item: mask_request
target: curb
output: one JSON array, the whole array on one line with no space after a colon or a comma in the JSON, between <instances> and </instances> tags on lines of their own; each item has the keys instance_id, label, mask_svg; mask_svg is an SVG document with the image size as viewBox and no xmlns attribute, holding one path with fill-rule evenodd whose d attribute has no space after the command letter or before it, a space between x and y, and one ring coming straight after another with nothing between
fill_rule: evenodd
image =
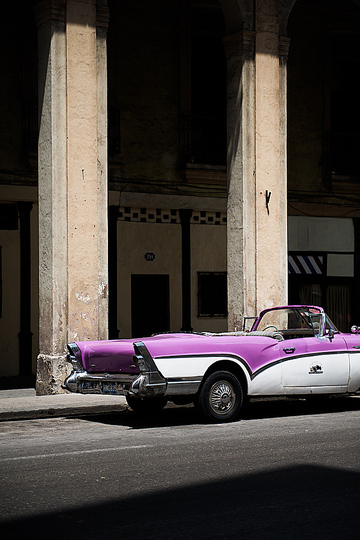
<instances>
[{"instance_id":1,"label":"curb","mask_svg":"<svg viewBox=\"0 0 360 540\"><path fill-rule=\"evenodd\" d=\"M6 421L17 420L39 419L44 418L67 417L71 417L91 415L99 415L104 414L124 412L127 408L125 405L109 406L100 405L98 406L81 406L74 408L66 408L60 409L51 407L43 409L16 411L10 411L0 412L0 422Z\"/></svg>"},{"instance_id":2,"label":"curb","mask_svg":"<svg viewBox=\"0 0 360 540\"><path fill-rule=\"evenodd\" d=\"M127 403L125 397L121 396L84 396L80 394L59 394L43 396L36 396L34 390L31 389L22 391L9 391L5 392L0 395L0 422L14 420L37 419L41 418L70 417L90 415L96 415L122 412L128 409Z\"/></svg>"}]
</instances>

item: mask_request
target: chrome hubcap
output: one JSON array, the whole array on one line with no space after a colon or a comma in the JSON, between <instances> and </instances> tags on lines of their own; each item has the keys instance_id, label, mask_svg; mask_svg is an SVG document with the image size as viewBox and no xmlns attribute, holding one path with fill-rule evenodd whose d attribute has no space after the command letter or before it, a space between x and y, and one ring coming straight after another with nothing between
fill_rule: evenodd
<instances>
[{"instance_id":1,"label":"chrome hubcap","mask_svg":"<svg viewBox=\"0 0 360 540\"><path fill-rule=\"evenodd\" d=\"M209 400L212 410L218 414L227 414L233 407L235 403L236 397L234 390L231 384L227 381L217 381L211 388L209 395Z\"/></svg>"}]
</instances>

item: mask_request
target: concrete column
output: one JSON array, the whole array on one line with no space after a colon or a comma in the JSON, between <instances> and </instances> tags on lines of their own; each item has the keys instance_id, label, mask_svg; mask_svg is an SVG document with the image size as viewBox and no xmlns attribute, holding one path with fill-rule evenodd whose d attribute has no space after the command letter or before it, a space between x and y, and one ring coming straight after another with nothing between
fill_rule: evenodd
<instances>
[{"instance_id":1,"label":"concrete column","mask_svg":"<svg viewBox=\"0 0 360 540\"><path fill-rule=\"evenodd\" d=\"M107 123L106 43L107 8L96 4L96 0L73 0L61 1L49 0L38 5L40 87L44 88L40 93L39 183L40 289L40 353L38 358L37 393L42 394L60 392L68 367L65 361L66 345L69 341L106 338L108 333L107 236Z\"/></svg>"},{"instance_id":2,"label":"concrete column","mask_svg":"<svg viewBox=\"0 0 360 540\"><path fill-rule=\"evenodd\" d=\"M98 332L98 233L97 152L97 77L96 54L96 7L94 1L81 2L67 0L66 30L67 46L66 52L67 60L67 131L68 140L67 151L68 205L68 291L69 313L69 337L70 341L96 339Z\"/></svg>"},{"instance_id":3,"label":"concrete column","mask_svg":"<svg viewBox=\"0 0 360 540\"><path fill-rule=\"evenodd\" d=\"M252 315L256 309L256 227L255 202L255 107L254 103L255 91L254 33L245 31L240 33L229 36L225 39L228 79L227 83L228 93L227 97L228 155L227 161L228 169L227 230L228 305L228 330L241 329L243 314Z\"/></svg>"},{"instance_id":4,"label":"concrete column","mask_svg":"<svg viewBox=\"0 0 360 540\"><path fill-rule=\"evenodd\" d=\"M281 109L286 107L286 96L280 96L279 28L278 5L277 0L256 0L256 31L255 49L256 93L255 103L256 117L256 244L256 306L258 311L266 307L284 304L287 300L287 269L285 256L286 250L286 219L287 213L286 180L282 167L284 168L284 153L280 144L284 139L280 136L281 122L285 117Z\"/></svg>"},{"instance_id":5,"label":"concrete column","mask_svg":"<svg viewBox=\"0 0 360 540\"><path fill-rule=\"evenodd\" d=\"M97 29L96 36L97 78L97 176L98 210L98 339L108 339L109 334L108 293L108 173L108 136L107 115L108 111L107 94L108 89L107 80L107 33L109 18L109 10L106 6L97 5L96 16L96 21Z\"/></svg>"},{"instance_id":6,"label":"concrete column","mask_svg":"<svg viewBox=\"0 0 360 540\"><path fill-rule=\"evenodd\" d=\"M61 390L61 379L65 371L65 349L67 338L68 313L67 292L67 180L66 157L66 50L65 0L49 0L36 6L36 16L38 28L39 105L38 179L39 221L39 349L36 388L38 394L56 393Z\"/></svg>"},{"instance_id":7,"label":"concrete column","mask_svg":"<svg viewBox=\"0 0 360 540\"><path fill-rule=\"evenodd\" d=\"M290 38L282 36L279 42L279 66L280 70L279 75L280 79L279 84L280 128L280 185L279 190L281 203L280 226L280 273L282 277L280 281L280 302L287 305L288 299L288 240L287 217L287 65L290 43Z\"/></svg>"},{"instance_id":8,"label":"concrete column","mask_svg":"<svg viewBox=\"0 0 360 540\"><path fill-rule=\"evenodd\" d=\"M228 329L241 328L244 315L253 316L266 307L287 303L287 225L286 152L286 63L284 56L286 44L283 38L280 55L278 13L276 0L257 0L255 18L256 33L244 32L226 38L228 77L228 210L227 244L228 264Z\"/></svg>"}]
</instances>

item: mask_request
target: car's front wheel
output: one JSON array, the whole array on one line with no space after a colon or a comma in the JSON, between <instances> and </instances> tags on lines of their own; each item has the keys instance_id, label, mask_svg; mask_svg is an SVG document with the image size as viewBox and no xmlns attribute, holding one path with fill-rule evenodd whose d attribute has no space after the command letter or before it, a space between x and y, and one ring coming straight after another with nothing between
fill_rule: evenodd
<instances>
[{"instance_id":1,"label":"car's front wheel","mask_svg":"<svg viewBox=\"0 0 360 540\"><path fill-rule=\"evenodd\" d=\"M167 403L167 398L163 396L160 396L148 398L143 398L127 395L126 398L128 404L133 411L140 414L147 415L155 414L160 412L164 408Z\"/></svg>"},{"instance_id":2,"label":"car's front wheel","mask_svg":"<svg viewBox=\"0 0 360 540\"><path fill-rule=\"evenodd\" d=\"M209 375L204 381L199 394L198 401L198 405L205 418L215 423L229 422L235 420L238 416L243 403L244 396L241 384L235 375L227 371L218 371Z\"/></svg>"}]
</instances>

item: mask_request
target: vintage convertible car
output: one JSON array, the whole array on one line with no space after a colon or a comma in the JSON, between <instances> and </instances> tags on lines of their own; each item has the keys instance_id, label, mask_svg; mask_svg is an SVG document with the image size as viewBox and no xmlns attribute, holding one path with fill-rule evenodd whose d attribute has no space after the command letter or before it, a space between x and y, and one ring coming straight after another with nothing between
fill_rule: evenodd
<instances>
[{"instance_id":1,"label":"vintage convertible car","mask_svg":"<svg viewBox=\"0 0 360 540\"><path fill-rule=\"evenodd\" d=\"M72 363L73 373L66 379L64 387L73 392L88 394L124 394L132 410L149 413L163 407L168 400L179 404L193 402L211 422L227 422L237 418L243 404L248 398L262 396L299 396L354 393L360 389L360 328L355 326L350 334L340 333L322 309L316 306L293 305L273 308L262 311L254 321L250 330L224 333L165 333L139 339L124 339L104 341L86 341L68 344L68 361Z\"/></svg>"}]
</instances>

